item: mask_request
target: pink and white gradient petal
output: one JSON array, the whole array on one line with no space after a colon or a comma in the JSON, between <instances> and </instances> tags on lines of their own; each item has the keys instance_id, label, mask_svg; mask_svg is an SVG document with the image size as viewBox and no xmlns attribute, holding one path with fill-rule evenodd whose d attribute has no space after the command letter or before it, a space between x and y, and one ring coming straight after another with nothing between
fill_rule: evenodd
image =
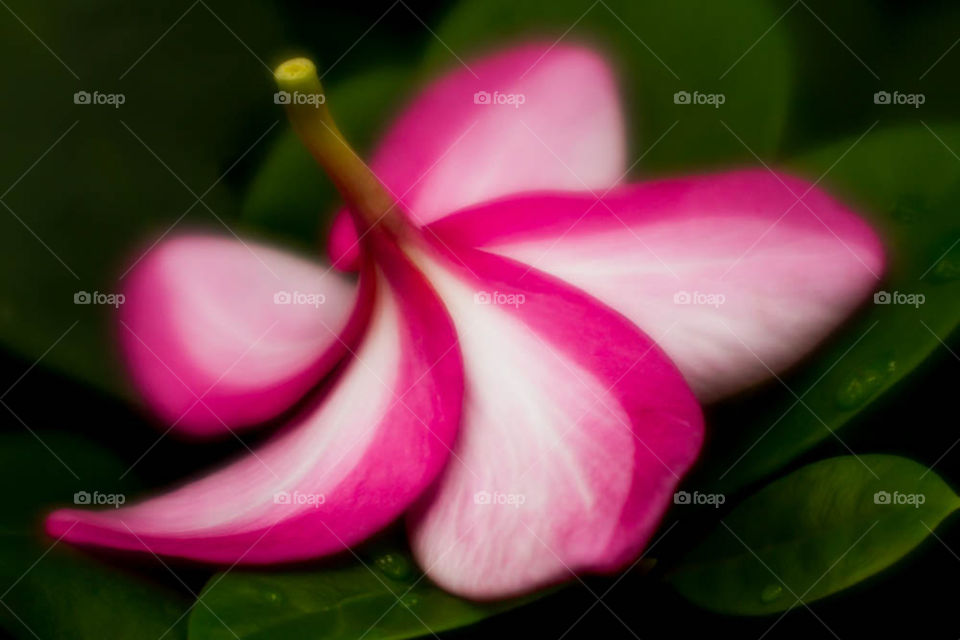
<instances>
[{"instance_id":1,"label":"pink and white gradient petal","mask_svg":"<svg viewBox=\"0 0 960 640\"><path fill-rule=\"evenodd\" d=\"M455 440L462 404L462 364L453 325L423 277L392 247L385 244L376 249L381 269L377 276L377 296L368 332L328 394L253 454L246 455L229 466L171 492L128 507L98 511L62 509L47 517L47 533L77 544L151 552L162 555L216 563L266 564L300 560L339 552L359 542L400 516L441 471Z\"/></svg>"},{"instance_id":2,"label":"pink and white gradient petal","mask_svg":"<svg viewBox=\"0 0 960 640\"><path fill-rule=\"evenodd\" d=\"M172 237L153 248L126 276L124 291L126 301L119 311L119 342L135 387L150 409L174 431L192 436L209 436L263 422L288 409L338 363L356 340L370 313L371 283L358 284L322 265L268 245L212 235L197 234Z\"/></svg>"},{"instance_id":3,"label":"pink and white gradient petal","mask_svg":"<svg viewBox=\"0 0 960 640\"><path fill-rule=\"evenodd\" d=\"M467 244L529 264L585 290L648 331L675 362L702 401L709 402L736 393L784 371L811 350L856 309L880 281L885 263L883 246L874 231L851 209L800 178L761 170L747 170L634 184L615 189L599 201L594 195L547 193L521 196L468 209L432 224L431 230L450 244Z\"/></svg>"},{"instance_id":4,"label":"pink and white gradient petal","mask_svg":"<svg viewBox=\"0 0 960 640\"><path fill-rule=\"evenodd\" d=\"M505 598L573 578L571 572L613 572L632 561L648 541L670 501L677 482L698 455L703 429L700 408L679 372L650 339L626 319L575 288L538 272L528 272L524 265L479 251L456 249L453 258L415 258L441 296L456 324L465 366L465 403L460 438L444 474L411 512L408 523L413 552L428 576L449 592L475 599Z\"/></svg>"},{"instance_id":5,"label":"pink and white gradient petal","mask_svg":"<svg viewBox=\"0 0 960 640\"><path fill-rule=\"evenodd\" d=\"M589 49L563 44L538 43L521 45L471 63L469 69L461 67L433 82L402 112L375 151L370 165L374 172L402 202L416 225L426 224L460 208L513 193L536 190L576 190L612 187L626 171L626 135L615 78L605 60ZM345 211L339 213L329 240L330 257L337 268L350 269L356 264L358 249L355 231ZM515 104L496 104L501 96Z\"/></svg>"}]
</instances>

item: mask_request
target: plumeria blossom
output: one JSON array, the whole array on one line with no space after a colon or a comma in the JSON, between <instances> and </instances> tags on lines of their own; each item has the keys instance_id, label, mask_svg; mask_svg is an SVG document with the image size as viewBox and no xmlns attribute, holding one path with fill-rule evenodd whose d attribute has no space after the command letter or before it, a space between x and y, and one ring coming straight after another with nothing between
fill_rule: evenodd
<instances>
[{"instance_id":1,"label":"plumeria blossom","mask_svg":"<svg viewBox=\"0 0 960 640\"><path fill-rule=\"evenodd\" d=\"M575 572L614 572L633 561L656 529L677 484L698 456L704 431L699 403L738 392L792 365L856 308L884 268L883 249L872 230L844 205L803 180L763 169L621 185L627 171L624 126L612 73L598 54L580 47L529 44L492 55L437 80L404 110L367 167L349 147L321 101L292 99L286 108L296 131L337 185L347 205L331 233L330 255L341 269L357 269L357 279L265 245L191 234L164 241L136 266L129 283L120 333L133 381L153 409L183 434L210 435L274 419L281 423L272 439L230 465L169 492L120 509L55 511L47 520L48 533L79 544L133 550L214 563L267 564L308 559L344 551L404 514L414 554L427 575L450 592L481 599L508 597L567 579ZM311 62L295 58L275 73L281 89L295 95L322 92Z\"/></svg>"}]
</instances>

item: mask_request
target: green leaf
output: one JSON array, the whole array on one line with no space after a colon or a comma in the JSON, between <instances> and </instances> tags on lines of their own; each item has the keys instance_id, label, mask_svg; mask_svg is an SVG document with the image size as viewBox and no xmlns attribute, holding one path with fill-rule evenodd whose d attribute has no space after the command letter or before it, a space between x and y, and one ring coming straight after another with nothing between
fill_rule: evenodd
<instances>
[{"instance_id":1,"label":"green leaf","mask_svg":"<svg viewBox=\"0 0 960 640\"><path fill-rule=\"evenodd\" d=\"M70 504L76 491L98 492L102 495L127 495L116 480L126 469L114 456L82 439L58 433L37 431L38 440L26 433L0 433L0 478L3 486L17 489L8 491L0 518L0 582L6 607L0 609L0 625L15 636L23 638L103 639L156 638L176 639L186 637L185 612L190 604L181 594L113 563L107 563L45 536L40 529L42 516L56 505Z\"/></svg>"},{"instance_id":2,"label":"green leaf","mask_svg":"<svg viewBox=\"0 0 960 640\"><path fill-rule=\"evenodd\" d=\"M888 271L883 281L877 281L877 292L923 296L923 304L875 304L873 299L866 301L865 310L808 363L784 381L794 393L775 383L761 398L751 398L733 413L732 424L723 429L726 435L701 473L705 484L728 493L777 470L818 443L833 437L834 432L868 407L936 351L947 353L942 344L960 321L960 219L956 214L960 206L960 163L945 146L960 150L960 126L930 125L872 131L860 141L847 140L810 153L791 163L793 169L815 180L824 175L821 186L850 203L882 233L888 252Z\"/></svg>"},{"instance_id":3,"label":"green leaf","mask_svg":"<svg viewBox=\"0 0 960 640\"><path fill-rule=\"evenodd\" d=\"M246 195L242 210L242 219L259 228L297 243L312 243L327 232L332 214L339 200L335 188L294 133L288 128L273 146L256 175ZM401 99L409 87L409 72L396 68L383 68L356 75L344 82L326 90L331 111L347 139L361 152L372 146L387 119L400 105Z\"/></svg>"},{"instance_id":4,"label":"green leaf","mask_svg":"<svg viewBox=\"0 0 960 640\"><path fill-rule=\"evenodd\" d=\"M960 506L960 500L938 476L916 462L895 455L843 456L811 464L769 485L734 509L669 575L670 582L688 599L715 612L740 615L761 615L786 610L838 592L890 566L923 541L944 518Z\"/></svg>"},{"instance_id":5,"label":"green leaf","mask_svg":"<svg viewBox=\"0 0 960 640\"><path fill-rule=\"evenodd\" d=\"M207 607L196 607L190 616L189 637L193 640L235 640L234 633L243 640L273 640L311 638L318 640L352 640L362 637L372 640L398 640L418 637L471 624L531 599L484 604L467 601L446 593L423 578L407 554L394 551L385 551L358 563L313 571L265 573L236 570L215 575L200 596Z\"/></svg>"},{"instance_id":6,"label":"green leaf","mask_svg":"<svg viewBox=\"0 0 960 640\"><path fill-rule=\"evenodd\" d=\"M769 157L778 147L787 107L791 73L790 52L783 29L768 30L780 14L764 0L716 2L709 0L675 0L667 3L648 0L608 0L599 4L591 0L467 0L458 4L438 29L428 60L434 69L459 65L451 52L466 60L480 52L526 39L590 44L608 53L617 68L621 86L625 89L628 124L633 135L633 158L647 152L641 166L651 170L700 167L754 159L745 144L762 157ZM720 107L674 103L674 93L723 94L725 101ZM580 89L571 85L570 93Z\"/></svg>"},{"instance_id":7,"label":"green leaf","mask_svg":"<svg viewBox=\"0 0 960 640\"><path fill-rule=\"evenodd\" d=\"M227 171L281 115L271 99L274 89L271 75L258 58L272 60L282 33L272 8L263 3L233 3L217 0L186 6L171 4L139 12L120 0L27 2L10 0L6 19L0 21L0 55L8 61L0 82L5 99L0 106L0 120L4 122L3 152L0 156L0 222L0 344L33 362L56 343L42 361L64 373L116 393L121 387L113 358L109 319L113 306L73 304L77 291L117 292L120 274L155 236L176 224L178 229L199 222L227 233L220 221L233 227L238 206L229 185L242 174L242 165ZM123 105L74 104L77 92L124 95ZM195 200L209 189L200 205Z\"/></svg>"},{"instance_id":8,"label":"green leaf","mask_svg":"<svg viewBox=\"0 0 960 640\"><path fill-rule=\"evenodd\" d=\"M948 2L907 5L866 0L847 0L843 2L806 2L799 5L792 0L776 0L777 9L785 15L775 28L786 30L796 50L790 123L785 133L784 146L792 151L826 143L862 131L879 118L888 126L955 117L960 103L960 88L954 80L960 71L960 57L946 54L957 40L956 26L960 20L960 6ZM919 108L911 104L876 104L873 96L877 91L922 94L923 101Z\"/></svg>"}]
</instances>

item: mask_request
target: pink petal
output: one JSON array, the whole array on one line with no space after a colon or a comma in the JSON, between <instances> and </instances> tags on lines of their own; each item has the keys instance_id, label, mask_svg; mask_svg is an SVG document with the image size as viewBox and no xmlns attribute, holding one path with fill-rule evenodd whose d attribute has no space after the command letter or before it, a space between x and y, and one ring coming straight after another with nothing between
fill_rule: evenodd
<instances>
[{"instance_id":1,"label":"pink petal","mask_svg":"<svg viewBox=\"0 0 960 640\"><path fill-rule=\"evenodd\" d=\"M352 216L346 211L341 211L334 215L327 242L328 254L335 269L342 271L355 271L360 263L360 251L361 243L358 237Z\"/></svg>"},{"instance_id":2,"label":"pink petal","mask_svg":"<svg viewBox=\"0 0 960 640\"><path fill-rule=\"evenodd\" d=\"M678 480L695 459L703 437L700 408L677 370L649 338L627 320L576 289L542 274L494 255L459 249L451 262L420 257L420 263L454 318L463 354L466 385L462 431L451 460L436 486L415 508L408 522L414 553L430 578L456 594L479 599L508 597L572 577L571 572L614 571L629 563L649 540L667 506Z\"/></svg>"},{"instance_id":3,"label":"pink petal","mask_svg":"<svg viewBox=\"0 0 960 640\"><path fill-rule=\"evenodd\" d=\"M430 225L433 231L450 243L466 243L525 262L580 287L623 314L652 335L675 362L702 401L712 401L755 384L793 365L852 312L876 286L884 268L883 246L874 231L853 212L812 185L794 177L759 170L650 182L616 189L600 201L592 195L547 194L526 196L474 208Z\"/></svg>"},{"instance_id":4,"label":"pink petal","mask_svg":"<svg viewBox=\"0 0 960 640\"><path fill-rule=\"evenodd\" d=\"M370 167L404 204L417 224L424 224L466 206L513 193L543 189L574 190L612 186L625 173L626 137L615 80L606 62L594 52L577 46L540 43L519 46L455 69L428 86L398 118L375 153ZM340 268L349 268L356 260L356 232L342 221L339 230L349 235L332 234L329 246L332 261ZM499 96L522 96L523 105L491 104ZM491 103L475 104L476 92L488 92Z\"/></svg>"},{"instance_id":5,"label":"pink petal","mask_svg":"<svg viewBox=\"0 0 960 640\"><path fill-rule=\"evenodd\" d=\"M92 511L63 509L48 516L47 532L75 543L134 550L211 562L270 563L303 559L338 552L362 540L400 515L442 469L456 434L462 399L462 365L451 321L421 275L390 246L377 248L383 270L377 277L378 292L368 332L326 399L313 407L266 445L223 469L172 492L129 507Z\"/></svg>"},{"instance_id":6,"label":"pink petal","mask_svg":"<svg viewBox=\"0 0 960 640\"><path fill-rule=\"evenodd\" d=\"M228 428L244 427L276 416L294 403L341 359L350 344L355 342L370 311L369 285L359 294L356 284L322 265L266 245L211 235L182 235L156 245L125 279L125 303L120 309L119 337L133 382L149 406L173 429L196 437L222 433Z\"/></svg>"}]
</instances>

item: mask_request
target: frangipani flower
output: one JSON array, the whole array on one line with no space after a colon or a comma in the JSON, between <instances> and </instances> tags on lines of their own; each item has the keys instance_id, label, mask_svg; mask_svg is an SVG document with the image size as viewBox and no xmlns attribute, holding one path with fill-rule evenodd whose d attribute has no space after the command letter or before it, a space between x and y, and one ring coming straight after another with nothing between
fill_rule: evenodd
<instances>
[{"instance_id":1,"label":"frangipani flower","mask_svg":"<svg viewBox=\"0 0 960 640\"><path fill-rule=\"evenodd\" d=\"M580 47L527 45L495 55L438 80L405 110L368 167L349 149L323 104L295 97L321 92L314 66L299 58L277 68L279 87L294 96L286 108L296 130L342 192L353 225L338 220L330 243L334 261L359 269L359 284L278 250L207 236L186 236L164 242L137 267L127 292L123 337L134 380L151 406L185 432L201 435L262 422L307 397L270 442L219 471L137 505L102 511L60 510L48 517L47 531L75 543L136 550L207 562L262 564L308 559L345 550L405 514L412 548L424 572L449 591L473 598L504 598L569 578L572 572L611 572L630 563L650 539L678 482L698 455L704 430L699 404L743 389L793 364L856 307L884 266L881 244L856 215L812 185L764 169L623 185L625 136L612 74L596 54ZM315 387L346 352L329 385Z\"/></svg>"}]
</instances>

